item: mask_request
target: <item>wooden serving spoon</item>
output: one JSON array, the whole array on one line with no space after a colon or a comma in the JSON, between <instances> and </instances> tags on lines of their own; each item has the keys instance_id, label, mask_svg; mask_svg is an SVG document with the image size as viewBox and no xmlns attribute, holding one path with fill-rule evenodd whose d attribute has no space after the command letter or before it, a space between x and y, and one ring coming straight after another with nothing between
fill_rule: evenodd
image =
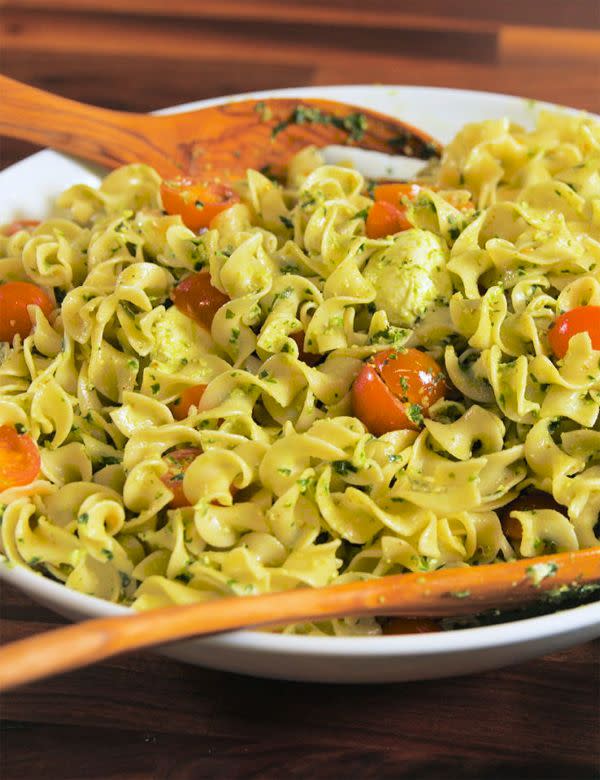
<instances>
[{"instance_id":1,"label":"wooden serving spoon","mask_svg":"<svg viewBox=\"0 0 600 780\"><path fill-rule=\"evenodd\" d=\"M0 648L0 691L45 677L88 665L121 653L198 636L206 636L239 629L324 619L342 616L392 615L442 617L476 614L488 609L523 605L539 599L547 592L600 582L600 546L579 551L482 566L448 568L429 573L400 574L363 582L315 589L305 588L266 595L220 599L199 604L172 607L124 616L91 620L18 641Z\"/></svg>"},{"instance_id":2,"label":"wooden serving spoon","mask_svg":"<svg viewBox=\"0 0 600 780\"><path fill-rule=\"evenodd\" d=\"M274 98L224 103L190 112L158 116L112 111L72 101L0 76L2 111L0 118L0 133L55 148L111 168L134 162L148 163L164 177L187 175L197 179L208 179L216 176L238 178L249 168L262 169L277 177L282 175L291 157L307 145L351 144L360 148L424 159L439 156L442 147L427 134L397 119L372 111L328 100L305 98Z\"/></svg>"}]
</instances>

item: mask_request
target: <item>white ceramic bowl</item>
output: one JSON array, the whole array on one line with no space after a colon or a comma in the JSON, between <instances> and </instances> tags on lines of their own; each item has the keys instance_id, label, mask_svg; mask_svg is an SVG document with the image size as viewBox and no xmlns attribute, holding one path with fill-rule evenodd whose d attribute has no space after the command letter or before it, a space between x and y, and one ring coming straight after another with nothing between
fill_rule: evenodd
<instances>
[{"instance_id":1,"label":"white ceramic bowl","mask_svg":"<svg viewBox=\"0 0 600 780\"><path fill-rule=\"evenodd\" d=\"M362 638L329 638L292 636L244 631L207 639L183 642L160 650L164 654L189 663L259 676L307 681L338 682L379 682L413 680L473 673L541 656L600 636L600 602L549 615L492 626L440 633ZM466 122L505 116L530 127L541 104L510 96L462 90L397 86L347 86L311 88L254 93L233 98L295 95L327 97L393 114L423 129L445 143ZM23 216L44 217L52 199L65 188L79 181L95 185L99 179L93 168L46 149L0 173L0 222ZM0 578L26 592L33 599L74 620L127 613L128 609L78 593L25 569L0 565ZM369 163L373 176L388 174L389 159L371 155ZM176 107L173 111L187 110L232 99L224 98ZM401 163L393 165L395 175L406 172Z\"/></svg>"}]
</instances>

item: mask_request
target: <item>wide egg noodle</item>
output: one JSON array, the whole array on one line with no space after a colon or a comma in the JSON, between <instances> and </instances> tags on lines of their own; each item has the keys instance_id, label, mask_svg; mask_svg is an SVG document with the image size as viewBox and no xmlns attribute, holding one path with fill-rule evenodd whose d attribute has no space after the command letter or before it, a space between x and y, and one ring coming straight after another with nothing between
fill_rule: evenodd
<instances>
[{"instance_id":1,"label":"wide egg noodle","mask_svg":"<svg viewBox=\"0 0 600 780\"><path fill-rule=\"evenodd\" d=\"M600 502L600 355L585 332L574 337L561 361L550 352L547 333L557 316L579 305L600 305L600 125L589 117L541 112L533 132L501 119L467 125L449 145L407 211L415 228L380 240L366 237L365 220L372 203L364 178L351 167L324 165L316 149L306 149L292 160L283 186L254 170L239 186L241 202L217 216L201 235L162 210L159 175L145 165L128 165L108 175L97 189L77 184L58 197L55 212L39 225L0 235L0 279L34 282L53 296L57 306L49 316L31 306L32 334L0 349L0 425L20 426L39 443L42 471L34 482L1 493L0 550L10 563L25 566L81 592L144 609L296 588L359 581L404 572L485 563L597 545ZM420 431L394 431L376 439L352 413L351 387L365 359L382 348L424 348L442 364L455 389L453 395L436 403ZM173 287L189 273L209 271L212 284L230 299L217 311L208 333L170 304ZM343 619L285 627L288 634L371 635L381 631L376 619ZM556 509L513 511L521 538L506 536L500 510L529 488L552 495ZM195 451L181 484L189 506L172 508L165 455L181 448ZM174 418L172 405L187 388L207 385L201 400L182 421ZM299 335L312 362L300 360Z\"/></svg>"}]
</instances>

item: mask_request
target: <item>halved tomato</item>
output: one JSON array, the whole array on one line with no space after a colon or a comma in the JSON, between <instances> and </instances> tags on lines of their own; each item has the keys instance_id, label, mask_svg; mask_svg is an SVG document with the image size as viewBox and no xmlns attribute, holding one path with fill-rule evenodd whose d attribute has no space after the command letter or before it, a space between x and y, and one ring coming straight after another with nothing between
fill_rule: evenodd
<instances>
[{"instance_id":1,"label":"halved tomato","mask_svg":"<svg viewBox=\"0 0 600 780\"><path fill-rule=\"evenodd\" d=\"M191 275L181 281L174 289L171 294L171 298L174 304L181 312L195 321L209 331L215 314L219 308L229 301L229 297L212 285L210 273L205 270Z\"/></svg>"},{"instance_id":2,"label":"halved tomato","mask_svg":"<svg viewBox=\"0 0 600 780\"><path fill-rule=\"evenodd\" d=\"M397 206L385 201L376 201L370 209L365 223L366 235L370 238L376 239L386 237L411 228L413 227L406 215L406 208L403 206Z\"/></svg>"},{"instance_id":3,"label":"halved tomato","mask_svg":"<svg viewBox=\"0 0 600 780\"><path fill-rule=\"evenodd\" d=\"M191 505L183 492L183 481L186 470L196 458L202 453L202 449L190 447L174 450L165 454L163 458L169 470L161 478L166 487L174 494L169 506L173 508L179 508Z\"/></svg>"},{"instance_id":4,"label":"halved tomato","mask_svg":"<svg viewBox=\"0 0 600 780\"><path fill-rule=\"evenodd\" d=\"M403 351L388 349L375 354L364 364L352 387L352 404L354 413L365 425L372 434L379 436L392 430L420 428L430 406L444 396L447 388L444 374L438 363L427 354L417 349L407 349Z\"/></svg>"},{"instance_id":5,"label":"halved tomato","mask_svg":"<svg viewBox=\"0 0 600 780\"><path fill-rule=\"evenodd\" d=\"M586 331L590 337L593 349L600 350L600 306L587 305L574 308L560 315L548 332L548 339L553 353L559 358L564 357L567 353L570 340L574 335Z\"/></svg>"},{"instance_id":6,"label":"halved tomato","mask_svg":"<svg viewBox=\"0 0 600 780\"><path fill-rule=\"evenodd\" d=\"M206 384L200 384L185 389L177 400L172 403L170 407L174 417L178 420L182 420L188 417L190 408L193 406L198 407L207 386Z\"/></svg>"},{"instance_id":7,"label":"halved tomato","mask_svg":"<svg viewBox=\"0 0 600 780\"><path fill-rule=\"evenodd\" d=\"M166 487L173 493L173 497L169 505L172 508L179 508L191 506L183 490L183 481L186 470L199 455L202 454L202 448L191 447L174 450L163 455L163 459L168 467L168 471L161 478ZM239 490L231 484L230 490L233 497Z\"/></svg>"},{"instance_id":8,"label":"halved tomato","mask_svg":"<svg viewBox=\"0 0 600 780\"><path fill-rule=\"evenodd\" d=\"M417 634L435 632L441 631L440 624L433 620L425 618L415 618L393 617L383 625L382 633L386 635Z\"/></svg>"},{"instance_id":9,"label":"halved tomato","mask_svg":"<svg viewBox=\"0 0 600 780\"><path fill-rule=\"evenodd\" d=\"M39 450L36 443L30 435L18 432L15 427L3 424L0 428L0 492L10 488L30 484L40 473L41 461Z\"/></svg>"},{"instance_id":10,"label":"halved tomato","mask_svg":"<svg viewBox=\"0 0 600 780\"><path fill-rule=\"evenodd\" d=\"M522 527L520 523L516 518L511 516L512 511L523 511L550 509L567 516L567 508L557 503L551 494L538 490L532 490L526 493L522 493L514 500L502 507L496 510L500 519L503 531L508 538L514 541L520 541L522 538Z\"/></svg>"},{"instance_id":11,"label":"halved tomato","mask_svg":"<svg viewBox=\"0 0 600 780\"><path fill-rule=\"evenodd\" d=\"M310 353L305 351L305 336L304 331L298 331L290 334L290 336L296 343L298 347L298 359L312 367L318 364L322 359L322 355L315 353Z\"/></svg>"},{"instance_id":12,"label":"halved tomato","mask_svg":"<svg viewBox=\"0 0 600 780\"><path fill-rule=\"evenodd\" d=\"M161 196L164 209L171 215L179 214L187 227L194 231L198 231L204 228L208 228L213 218L223 211L240 201L239 196L227 185L215 182L203 183L195 182L191 179L183 177L175 180L164 180L161 185Z\"/></svg>"},{"instance_id":13,"label":"halved tomato","mask_svg":"<svg viewBox=\"0 0 600 780\"><path fill-rule=\"evenodd\" d=\"M45 291L36 285L28 282L15 281L0 284L0 341L12 342L17 333L24 339L31 333L32 325L27 306L38 305L47 318L54 308L52 301Z\"/></svg>"},{"instance_id":14,"label":"halved tomato","mask_svg":"<svg viewBox=\"0 0 600 780\"><path fill-rule=\"evenodd\" d=\"M1 232L6 236L11 236L20 231L20 230L32 228L37 226L40 224L39 220L23 219L19 220L16 220L9 224L3 227L0 232Z\"/></svg>"}]
</instances>

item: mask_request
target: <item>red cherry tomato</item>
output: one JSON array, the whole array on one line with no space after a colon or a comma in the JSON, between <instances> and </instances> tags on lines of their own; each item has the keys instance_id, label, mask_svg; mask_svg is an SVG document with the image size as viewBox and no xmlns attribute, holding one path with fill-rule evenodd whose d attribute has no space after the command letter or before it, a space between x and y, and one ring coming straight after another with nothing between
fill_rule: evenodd
<instances>
[{"instance_id":1,"label":"red cherry tomato","mask_svg":"<svg viewBox=\"0 0 600 780\"><path fill-rule=\"evenodd\" d=\"M386 635L415 634L437 632L441 630L440 626L436 621L425 618L415 618L393 617L383 626L382 633Z\"/></svg>"},{"instance_id":2,"label":"red cherry tomato","mask_svg":"<svg viewBox=\"0 0 600 780\"><path fill-rule=\"evenodd\" d=\"M198 407L199 404L206 389L207 385L203 384L199 384L188 388L183 391L181 395L170 407L174 417L178 420L182 420L188 417L190 408L193 406Z\"/></svg>"},{"instance_id":3,"label":"red cherry tomato","mask_svg":"<svg viewBox=\"0 0 600 780\"><path fill-rule=\"evenodd\" d=\"M575 335L582 332L588 332L591 340L593 349L600 350L600 306L590 306L577 307L559 316L547 334L551 348L556 357L561 358L566 355L570 339Z\"/></svg>"},{"instance_id":4,"label":"red cherry tomato","mask_svg":"<svg viewBox=\"0 0 600 780\"><path fill-rule=\"evenodd\" d=\"M315 366L320 362L322 358L320 354L306 352L304 348L305 341L304 339L304 331L300 331L290 334L290 336L296 343L298 347L298 358L309 366Z\"/></svg>"},{"instance_id":5,"label":"red cherry tomato","mask_svg":"<svg viewBox=\"0 0 600 780\"><path fill-rule=\"evenodd\" d=\"M173 508L179 508L191 505L183 491L183 480L185 472L198 455L202 453L201 448L194 448L190 447L172 451L164 455L163 458L169 470L161 478L166 487L173 493L173 497L170 502L169 506Z\"/></svg>"},{"instance_id":6,"label":"red cherry tomato","mask_svg":"<svg viewBox=\"0 0 600 780\"><path fill-rule=\"evenodd\" d=\"M520 522L515 518L510 516L512 511L525 511L541 509L550 509L558 512L566 516L568 511L565 506L559 504L554 500L553 496L543 491L533 490L527 493L522 493L518 497L508 504L498 509L497 512L505 535L511 540L518 541L522 540L522 527Z\"/></svg>"},{"instance_id":7,"label":"red cherry tomato","mask_svg":"<svg viewBox=\"0 0 600 780\"><path fill-rule=\"evenodd\" d=\"M31 334L32 324L28 311L28 305L38 305L45 315L49 316L54 307L50 298L40 287L28 282L15 281L5 283L0 285L0 341L11 342L17 333L23 338Z\"/></svg>"},{"instance_id":8,"label":"red cherry tomato","mask_svg":"<svg viewBox=\"0 0 600 780\"><path fill-rule=\"evenodd\" d=\"M13 426L3 425L0 429L0 492L10 488L29 484L39 475L41 460L38 448L32 437L26 434L19 434Z\"/></svg>"},{"instance_id":9,"label":"red cherry tomato","mask_svg":"<svg viewBox=\"0 0 600 780\"><path fill-rule=\"evenodd\" d=\"M397 206L385 201L376 201L370 209L367 218L365 227L367 236L374 239L386 237L411 228L413 227L406 215L406 208L403 206Z\"/></svg>"},{"instance_id":10,"label":"red cherry tomato","mask_svg":"<svg viewBox=\"0 0 600 780\"><path fill-rule=\"evenodd\" d=\"M3 227L1 231L4 235L9 236L13 235L21 230L35 227L41 223L37 220L21 219L23 220L16 220L9 224Z\"/></svg>"},{"instance_id":11,"label":"red cherry tomato","mask_svg":"<svg viewBox=\"0 0 600 780\"><path fill-rule=\"evenodd\" d=\"M354 415L360 419L371 433L377 436L398 429L418 429L432 404L444 396L446 389L445 377L438 363L427 354L417 349L408 349L402 352L393 349L389 349L377 353L364 364L352 388L352 403Z\"/></svg>"},{"instance_id":12,"label":"red cherry tomato","mask_svg":"<svg viewBox=\"0 0 600 780\"><path fill-rule=\"evenodd\" d=\"M361 370L352 387L352 408L354 416L360 419L371 433L376 436L380 436L392 430L406 427L407 418L401 403L388 389L373 365L366 363Z\"/></svg>"},{"instance_id":13,"label":"red cherry tomato","mask_svg":"<svg viewBox=\"0 0 600 780\"><path fill-rule=\"evenodd\" d=\"M169 504L170 508L179 508L191 506L183 490L183 481L186 470L191 464L202 452L201 448L190 447L171 451L164 455L163 458L169 470L161 478L166 487L174 494ZM230 489L233 497L238 492L238 488L231 484ZM212 502L216 504L219 502Z\"/></svg>"},{"instance_id":14,"label":"red cherry tomato","mask_svg":"<svg viewBox=\"0 0 600 780\"><path fill-rule=\"evenodd\" d=\"M239 202L240 198L231 188L223 184L213 182L204 184L195 182L188 178L182 178L174 180L163 181L161 185L161 196L164 209L171 215L179 214L186 226L192 230L197 231L203 228L208 228L213 218L226 209Z\"/></svg>"},{"instance_id":15,"label":"red cherry tomato","mask_svg":"<svg viewBox=\"0 0 600 780\"><path fill-rule=\"evenodd\" d=\"M206 270L191 275L180 282L173 290L171 296L174 304L181 312L195 321L209 331L215 314L219 308L230 300L229 298L212 285L210 275Z\"/></svg>"}]
</instances>

